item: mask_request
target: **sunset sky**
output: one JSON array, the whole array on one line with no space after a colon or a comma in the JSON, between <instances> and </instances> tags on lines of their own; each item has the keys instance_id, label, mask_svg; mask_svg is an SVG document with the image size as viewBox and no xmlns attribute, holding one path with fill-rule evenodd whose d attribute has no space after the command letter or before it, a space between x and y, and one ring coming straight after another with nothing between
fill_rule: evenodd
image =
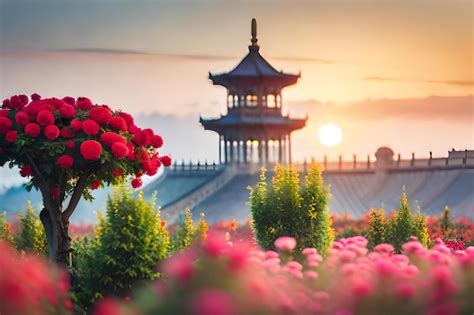
<instances>
[{"instance_id":1,"label":"sunset sky","mask_svg":"<svg viewBox=\"0 0 474 315\"><path fill-rule=\"evenodd\" d=\"M246 53L250 38L250 19L256 16L258 23L258 37L262 55L277 68L290 72L301 71L302 77L297 85L284 90L285 109L297 116L309 114L308 128L294 134L294 154L296 159L327 154L331 157L373 154L379 146L387 145L407 158L413 151L419 156L427 156L430 150L437 156L445 156L450 148L474 148L473 71L473 14L472 1L242 1L56 1L0 0L0 95L2 99L13 94L37 92L44 96L88 96L98 103L105 103L141 116L143 121L151 125L169 141L166 149L176 158L217 160L217 135L202 130L198 123L199 114L206 116L217 115L225 109L225 88L213 86L207 78L209 72L223 72L232 69ZM317 131L321 125L332 121L343 129L344 137L342 144L332 148L324 148L317 139Z\"/></svg>"}]
</instances>

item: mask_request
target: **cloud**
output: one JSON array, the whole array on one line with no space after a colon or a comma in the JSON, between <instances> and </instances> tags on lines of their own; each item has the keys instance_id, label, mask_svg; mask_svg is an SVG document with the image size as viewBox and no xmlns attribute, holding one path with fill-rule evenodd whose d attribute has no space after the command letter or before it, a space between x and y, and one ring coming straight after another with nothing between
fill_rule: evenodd
<instances>
[{"instance_id":1,"label":"cloud","mask_svg":"<svg viewBox=\"0 0 474 315\"><path fill-rule=\"evenodd\" d=\"M95 48L71 48L67 49L35 50L26 51L28 50L18 51L13 50L9 51L8 50L0 51L0 56L9 57L29 58L42 57L49 57L46 55L67 54L76 54L118 56L143 57L156 57L172 59L203 61L218 61L237 60L243 56L210 55L206 54L192 54L170 53L160 53L141 51L119 49ZM334 61L320 58L289 56L268 56L272 59L285 61L304 62L328 64L336 63Z\"/></svg>"},{"instance_id":2,"label":"cloud","mask_svg":"<svg viewBox=\"0 0 474 315\"><path fill-rule=\"evenodd\" d=\"M369 76L368 77L364 77L363 80L368 81L380 81L403 82L410 82L410 83L414 82L425 83L440 84L451 85L467 87L474 86L474 81L470 80L435 80L413 79L394 78L390 77L370 76Z\"/></svg>"},{"instance_id":3,"label":"cloud","mask_svg":"<svg viewBox=\"0 0 474 315\"><path fill-rule=\"evenodd\" d=\"M340 104L328 102L322 102L315 100L310 100L290 103L290 107L309 114L309 116L318 117L322 116L331 117L339 117L352 120L362 120L366 121L393 118L407 119L424 121L432 119L437 119L462 121L474 123L474 95L467 95L465 96L431 96L424 98L384 99L365 100Z\"/></svg>"}]
</instances>

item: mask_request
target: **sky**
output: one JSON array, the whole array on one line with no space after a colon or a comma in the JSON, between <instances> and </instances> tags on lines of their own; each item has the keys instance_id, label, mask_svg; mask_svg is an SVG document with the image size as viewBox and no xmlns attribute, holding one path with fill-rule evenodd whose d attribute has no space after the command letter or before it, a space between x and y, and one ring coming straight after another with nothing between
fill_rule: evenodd
<instances>
[{"instance_id":1,"label":"sky","mask_svg":"<svg viewBox=\"0 0 474 315\"><path fill-rule=\"evenodd\" d=\"M167 144L164 149L176 159L217 160L217 135L202 129L198 122L200 115L211 117L225 112L225 89L211 84L207 74L230 71L248 51L251 18L257 18L260 53L279 70L302 74L299 83L283 90L284 110L297 117L309 114L308 127L294 134L294 158L300 160L313 156L320 160L324 154L335 160L340 153L350 159L353 153L362 156L372 155L379 146L389 146L406 158L413 152L425 158L431 150L435 156L446 156L448 150L474 148L473 1L438 0L388 1L300 1L296 0L266 1L186 1L104 0L100 1L74 0L48 1L0 0L0 97L37 92L44 96L88 96L95 102L129 111L163 135ZM317 140L317 130L328 121L341 126L344 136L342 143L332 148L323 147Z\"/></svg>"}]
</instances>

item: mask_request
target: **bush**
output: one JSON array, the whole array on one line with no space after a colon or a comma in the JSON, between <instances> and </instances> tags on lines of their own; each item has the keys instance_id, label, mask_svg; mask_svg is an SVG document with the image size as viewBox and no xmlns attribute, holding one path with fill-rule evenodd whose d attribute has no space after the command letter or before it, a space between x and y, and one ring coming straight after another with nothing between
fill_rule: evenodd
<instances>
[{"instance_id":1,"label":"bush","mask_svg":"<svg viewBox=\"0 0 474 315\"><path fill-rule=\"evenodd\" d=\"M174 252L182 250L190 246L197 240L205 238L207 234L208 227L206 221L201 217L197 225L194 225L192 218L192 214L190 210L186 209L179 221L171 237L171 251Z\"/></svg>"},{"instance_id":2,"label":"bush","mask_svg":"<svg viewBox=\"0 0 474 315\"><path fill-rule=\"evenodd\" d=\"M377 245L385 242L385 224L384 210L383 208L378 211L375 209L371 209L369 216L368 239L368 247L371 249Z\"/></svg>"},{"instance_id":3,"label":"bush","mask_svg":"<svg viewBox=\"0 0 474 315\"><path fill-rule=\"evenodd\" d=\"M0 214L0 241L2 240L10 244L13 244L14 240L13 239L12 228L11 226L6 219L6 212Z\"/></svg>"},{"instance_id":4,"label":"bush","mask_svg":"<svg viewBox=\"0 0 474 315\"><path fill-rule=\"evenodd\" d=\"M313 163L305 179L304 187L300 187L300 180L299 173L290 166L286 167L277 164L271 184L266 183L265 169L262 170L260 179L255 188L250 188L250 197L249 202L253 220L253 226L258 244L265 249L272 249L275 241L279 236L288 235L294 237L298 240L299 248L308 247L315 247L323 256L327 253L334 236L330 218L327 208L329 200L329 188L324 185L320 167Z\"/></svg>"},{"instance_id":5,"label":"bush","mask_svg":"<svg viewBox=\"0 0 474 315\"><path fill-rule=\"evenodd\" d=\"M417 237L420 242L425 246L429 246L430 240L428 230L424 216L418 211L417 215L412 214L408 201L407 195L403 192L400 206L399 208L390 219L387 227L386 242L392 244L395 248L397 252L400 252L403 244L409 240L411 236Z\"/></svg>"},{"instance_id":6,"label":"bush","mask_svg":"<svg viewBox=\"0 0 474 315\"><path fill-rule=\"evenodd\" d=\"M14 241L18 250L34 252L34 253L42 255L47 255L48 250L46 240L44 229L40 220L37 216L31 202L27 202L26 209L25 213L19 214L20 221L19 222L19 230L14 237Z\"/></svg>"},{"instance_id":7,"label":"bush","mask_svg":"<svg viewBox=\"0 0 474 315\"><path fill-rule=\"evenodd\" d=\"M123 297L127 296L136 283L145 280L157 279L159 275L155 268L156 264L168 255L170 242L168 233L163 222L154 207L154 203L145 201L141 192L136 199L131 190L121 186L115 189L113 196L108 199L106 209L106 216L105 220L100 219L95 238L89 241L84 239L73 246L76 250L73 262L73 269L75 298L85 310L89 310L90 305L103 296L114 295Z\"/></svg>"}]
</instances>

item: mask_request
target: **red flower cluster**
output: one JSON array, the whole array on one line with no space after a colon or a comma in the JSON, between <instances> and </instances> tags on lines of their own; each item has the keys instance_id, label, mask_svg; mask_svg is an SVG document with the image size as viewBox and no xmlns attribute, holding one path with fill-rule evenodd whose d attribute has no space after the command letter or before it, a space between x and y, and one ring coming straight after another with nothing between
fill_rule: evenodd
<instances>
[{"instance_id":1,"label":"red flower cluster","mask_svg":"<svg viewBox=\"0 0 474 315\"><path fill-rule=\"evenodd\" d=\"M90 99L82 97L76 99L72 97L56 98L42 98L37 94L33 94L30 99L24 95L17 95L3 101L0 111L0 149L2 154L22 168L22 176L34 176L29 166L23 166L30 163L31 156L23 156L14 148L20 138L22 146L33 142L38 150L32 158L49 162L58 170L72 170L67 174L74 177L79 176L81 171L90 167L94 169L95 178L101 183L109 183L116 177L134 175L133 185L136 189L142 185L141 176L145 174L151 176L156 174L161 165L167 166L171 165L171 158L167 156L159 156L155 149L162 147L164 140L151 129L142 129L136 126L132 116L122 111L113 111L106 105L94 105ZM86 184L93 189L100 186L91 179ZM67 188L60 187L62 191L67 192ZM54 190L55 197L60 197L58 193ZM104 164L109 164L109 167L100 167Z\"/></svg>"}]
</instances>

